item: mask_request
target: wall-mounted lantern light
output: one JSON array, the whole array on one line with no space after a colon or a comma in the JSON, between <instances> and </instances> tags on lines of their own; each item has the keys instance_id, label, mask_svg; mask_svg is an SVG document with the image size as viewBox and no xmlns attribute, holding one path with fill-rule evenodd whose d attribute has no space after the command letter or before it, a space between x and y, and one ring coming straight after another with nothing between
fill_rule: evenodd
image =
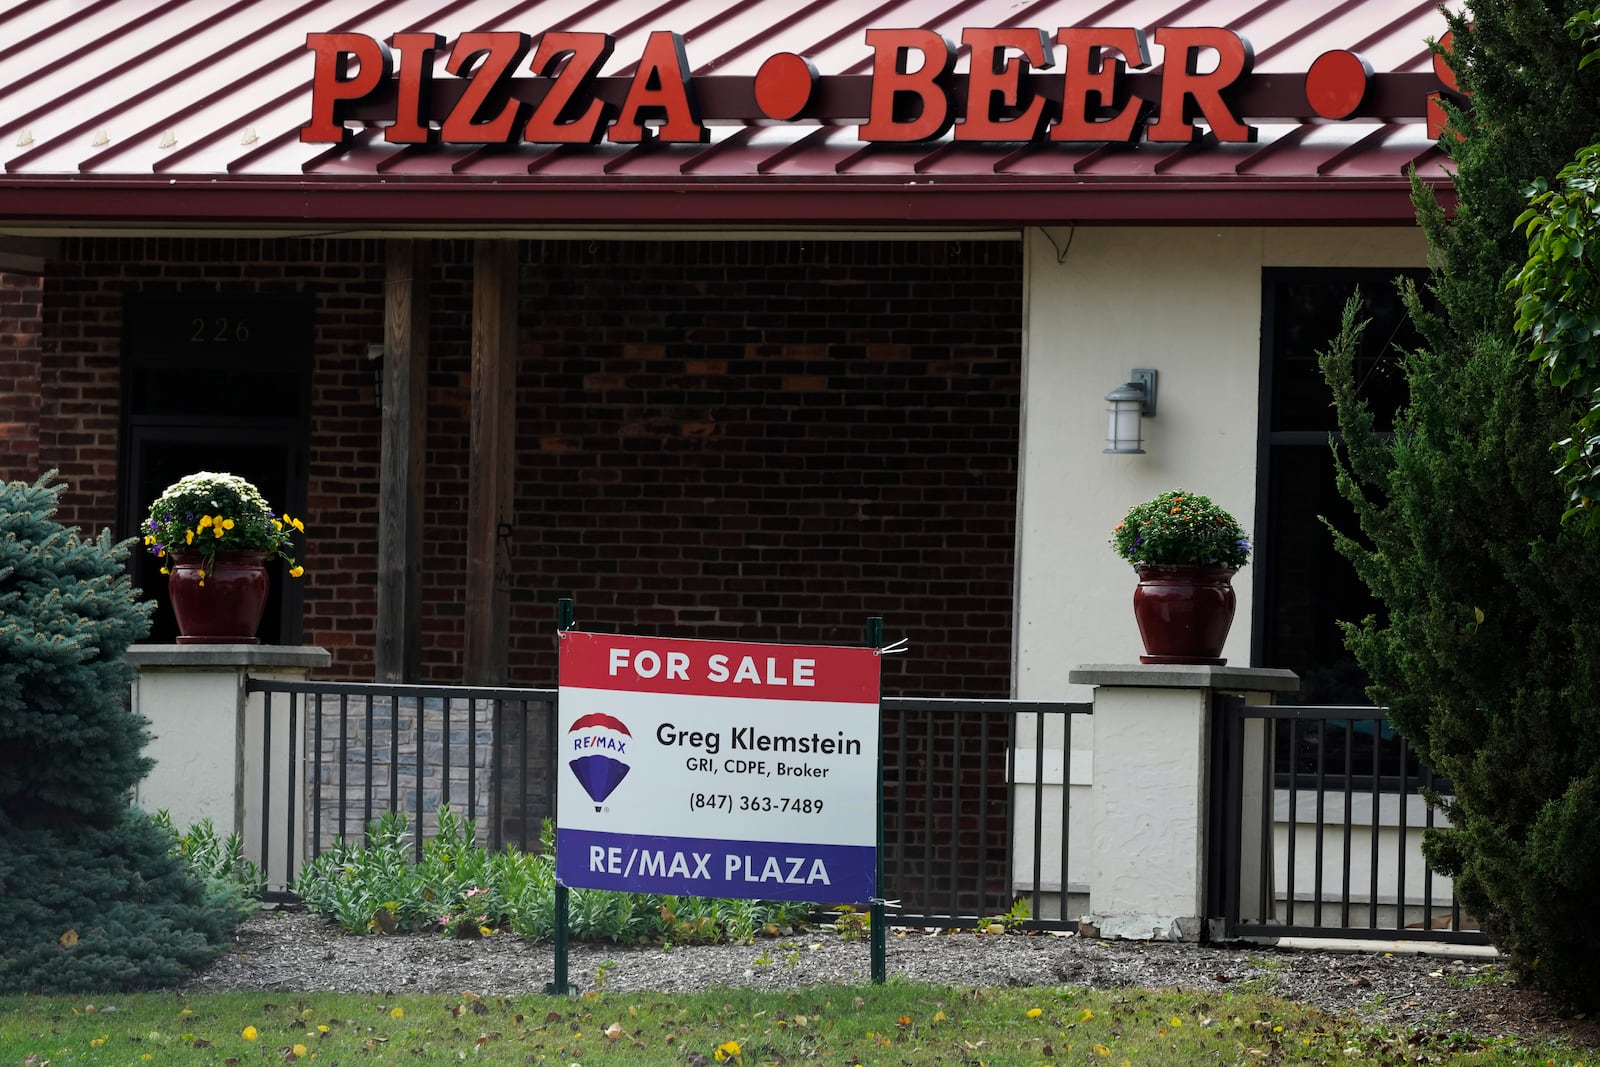
<instances>
[{"instance_id":1,"label":"wall-mounted lantern light","mask_svg":"<svg viewBox=\"0 0 1600 1067\"><path fill-rule=\"evenodd\" d=\"M1108 418L1107 447L1102 451L1113 454L1143 454L1141 417L1156 414L1157 370L1137 368L1131 372L1129 381L1117 387L1106 395Z\"/></svg>"}]
</instances>

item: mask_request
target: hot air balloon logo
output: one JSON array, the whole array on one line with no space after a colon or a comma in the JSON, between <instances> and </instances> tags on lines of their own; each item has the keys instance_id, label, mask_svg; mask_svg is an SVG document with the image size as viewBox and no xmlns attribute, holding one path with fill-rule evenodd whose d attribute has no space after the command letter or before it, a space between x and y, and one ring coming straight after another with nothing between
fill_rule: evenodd
<instances>
[{"instance_id":1,"label":"hot air balloon logo","mask_svg":"<svg viewBox=\"0 0 1600 1067\"><path fill-rule=\"evenodd\" d=\"M631 767L619 757L625 756L632 736L626 725L611 715L596 712L580 716L568 729L569 765L577 779L594 802L597 811L626 776Z\"/></svg>"}]
</instances>

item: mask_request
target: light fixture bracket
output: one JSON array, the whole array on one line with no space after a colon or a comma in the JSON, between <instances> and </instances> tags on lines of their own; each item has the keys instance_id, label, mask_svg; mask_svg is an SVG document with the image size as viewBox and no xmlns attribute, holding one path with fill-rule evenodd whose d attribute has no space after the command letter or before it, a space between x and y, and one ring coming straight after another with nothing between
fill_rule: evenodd
<instances>
[{"instance_id":1,"label":"light fixture bracket","mask_svg":"<svg viewBox=\"0 0 1600 1067\"><path fill-rule=\"evenodd\" d=\"M1142 409L1142 415L1153 416L1157 413L1157 389L1158 371L1150 368L1136 368L1131 371L1128 383L1141 387L1143 392Z\"/></svg>"}]
</instances>

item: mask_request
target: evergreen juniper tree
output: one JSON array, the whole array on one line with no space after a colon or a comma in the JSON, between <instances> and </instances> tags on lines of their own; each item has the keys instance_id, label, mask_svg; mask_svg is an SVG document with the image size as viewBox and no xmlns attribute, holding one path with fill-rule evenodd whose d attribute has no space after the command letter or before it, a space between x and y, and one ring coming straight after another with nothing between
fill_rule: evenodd
<instances>
[{"instance_id":1,"label":"evergreen juniper tree","mask_svg":"<svg viewBox=\"0 0 1600 1067\"><path fill-rule=\"evenodd\" d=\"M64 487L47 475L36 483L0 483L0 900L5 902L5 922L0 925L0 991L114 989L171 983L216 954L238 912L207 893L172 855L172 836L128 805L132 788L151 764L140 754L148 732L126 704L132 672L124 657L128 646L147 632L150 606L139 602L122 564L129 544L113 544L107 532L90 541L52 519Z\"/></svg>"},{"instance_id":2,"label":"evergreen juniper tree","mask_svg":"<svg viewBox=\"0 0 1600 1067\"><path fill-rule=\"evenodd\" d=\"M1339 486L1355 506L1361 534L1336 533L1337 541L1386 612L1346 627L1347 639L1398 729L1454 788L1445 806L1453 828L1430 832L1423 847L1432 864L1453 876L1459 897L1520 972L1572 1007L1600 1008L1600 930L1594 923L1593 902L1600 897L1600 596L1600 538L1562 520L1567 494L1553 472L1550 445L1572 425L1576 410L1518 344L1510 283L1528 253L1515 224L1532 179L1551 176L1600 129L1595 67L1579 76L1580 47L1563 30L1578 3L1474 0L1471 18L1452 16L1452 67L1471 100L1439 142L1455 163L1456 210L1448 214L1420 183L1413 192L1435 267L1430 287L1442 310L1433 315L1414 290L1406 297L1425 344L1403 358L1410 396L1389 440L1376 433L1352 381L1353 314L1324 360L1344 442Z\"/></svg>"}]
</instances>

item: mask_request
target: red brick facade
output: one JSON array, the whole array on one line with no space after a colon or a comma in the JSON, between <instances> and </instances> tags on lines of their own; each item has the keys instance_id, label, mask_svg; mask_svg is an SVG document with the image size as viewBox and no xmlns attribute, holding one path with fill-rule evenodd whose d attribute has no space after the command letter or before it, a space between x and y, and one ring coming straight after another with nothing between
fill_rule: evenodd
<instances>
[{"instance_id":1,"label":"red brick facade","mask_svg":"<svg viewBox=\"0 0 1600 1067\"><path fill-rule=\"evenodd\" d=\"M911 654L887 661L886 692L981 696L1008 695L1020 392L1021 254L1015 242L583 241L525 243L521 284L516 523L503 540L512 585L511 666L516 684L554 684L554 599L571 594L583 628L761 640L857 643L869 614L884 615L889 638L909 637ZM334 677L370 679L375 604L378 422L367 346L383 340L383 247L374 241L69 239L49 267L37 344L29 328L30 286L0 288L0 380L18 382L0 414L8 478L58 466L70 485L62 518L92 529L117 523L121 302L125 292L302 293L314 299L315 341L308 479L305 640L334 652ZM471 253L467 242L436 242L432 275L424 578L424 681L461 682L470 380Z\"/></svg>"},{"instance_id":2,"label":"red brick facade","mask_svg":"<svg viewBox=\"0 0 1600 1067\"><path fill-rule=\"evenodd\" d=\"M0 273L0 480L33 480L38 477L41 385L40 372L40 320L41 280L36 277Z\"/></svg>"}]
</instances>

